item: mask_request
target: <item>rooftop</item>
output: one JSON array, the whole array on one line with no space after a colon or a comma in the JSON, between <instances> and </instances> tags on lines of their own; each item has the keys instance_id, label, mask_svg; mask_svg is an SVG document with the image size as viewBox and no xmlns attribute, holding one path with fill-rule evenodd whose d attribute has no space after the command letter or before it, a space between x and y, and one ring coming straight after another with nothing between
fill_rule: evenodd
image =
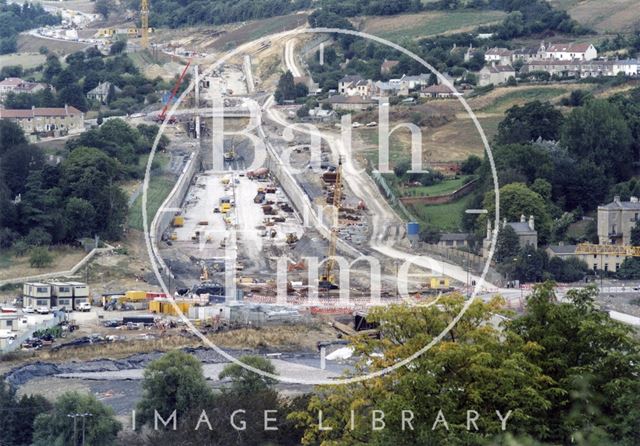
<instances>
[{"instance_id":1,"label":"rooftop","mask_svg":"<svg viewBox=\"0 0 640 446\"><path fill-rule=\"evenodd\" d=\"M82 115L81 111L72 106L64 106L66 107L54 108L48 108L50 107L40 108L33 107L30 109L0 109L0 119L5 118L12 119L10 118L18 119L23 118L46 117L60 117Z\"/></svg>"}]
</instances>

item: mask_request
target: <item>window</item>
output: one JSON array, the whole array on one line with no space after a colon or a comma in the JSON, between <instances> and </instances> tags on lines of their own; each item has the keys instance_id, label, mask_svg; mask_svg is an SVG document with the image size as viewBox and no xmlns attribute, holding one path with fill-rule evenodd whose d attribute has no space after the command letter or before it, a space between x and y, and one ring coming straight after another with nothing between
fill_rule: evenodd
<instances>
[{"instance_id":1,"label":"window","mask_svg":"<svg viewBox=\"0 0 640 446\"><path fill-rule=\"evenodd\" d=\"M595 262L593 265L593 270L597 270L597 265Z\"/></svg>"},{"instance_id":2,"label":"window","mask_svg":"<svg viewBox=\"0 0 640 446\"><path fill-rule=\"evenodd\" d=\"M604 271L607 272L608 272L608 263L605 263L604 266Z\"/></svg>"},{"instance_id":3,"label":"window","mask_svg":"<svg viewBox=\"0 0 640 446\"><path fill-rule=\"evenodd\" d=\"M597 259L597 254L594 254L593 257L595 259Z\"/></svg>"},{"instance_id":4,"label":"window","mask_svg":"<svg viewBox=\"0 0 640 446\"><path fill-rule=\"evenodd\" d=\"M45 287L37 287L36 290L37 293L45 293L49 290Z\"/></svg>"},{"instance_id":5,"label":"window","mask_svg":"<svg viewBox=\"0 0 640 446\"><path fill-rule=\"evenodd\" d=\"M615 265L615 269L618 270L620 267L620 263L616 263Z\"/></svg>"}]
</instances>

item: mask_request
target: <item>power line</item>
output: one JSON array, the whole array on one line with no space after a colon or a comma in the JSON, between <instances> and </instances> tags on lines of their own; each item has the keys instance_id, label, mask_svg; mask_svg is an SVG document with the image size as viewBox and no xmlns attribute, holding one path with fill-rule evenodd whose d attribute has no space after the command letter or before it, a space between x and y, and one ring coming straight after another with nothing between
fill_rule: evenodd
<instances>
[{"instance_id":1,"label":"power line","mask_svg":"<svg viewBox=\"0 0 640 446\"><path fill-rule=\"evenodd\" d=\"M73 427L74 431L73 438L73 446L77 446L77 419L78 417L82 418L82 446L86 445L85 444L85 429L86 425L85 420L87 417L91 417L94 415L91 413L71 413L66 415L68 416L66 417L73 418Z\"/></svg>"}]
</instances>

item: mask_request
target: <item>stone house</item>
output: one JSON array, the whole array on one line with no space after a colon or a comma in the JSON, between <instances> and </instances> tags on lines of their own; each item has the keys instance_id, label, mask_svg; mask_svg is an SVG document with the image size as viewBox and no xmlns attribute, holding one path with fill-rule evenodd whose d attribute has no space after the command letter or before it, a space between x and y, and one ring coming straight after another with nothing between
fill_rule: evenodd
<instances>
[{"instance_id":1,"label":"stone house","mask_svg":"<svg viewBox=\"0 0 640 446\"><path fill-rule=\"evenodd\" d=\"M478 81L478 85L482 87L492 84L497 85L505 83L510 77L516 77L515 69L510 65L496 65L494 62L492 65L483 67L479 72Z\"/></svg>"}]
</instances>

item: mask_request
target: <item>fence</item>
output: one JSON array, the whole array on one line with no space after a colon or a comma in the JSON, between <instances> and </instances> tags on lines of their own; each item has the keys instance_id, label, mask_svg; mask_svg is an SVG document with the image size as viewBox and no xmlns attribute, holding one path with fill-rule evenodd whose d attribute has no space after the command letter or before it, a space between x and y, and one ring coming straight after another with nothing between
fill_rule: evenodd
<instances>
[{"instance_id":1,"label":"fence","mask_svg":"<svg viewBox=\"0 0 640 446\"><path fill-rule=\"evenodd\" d=\"M35 331L42 330L56 326L65 319L64 313L58 313L51 319L46 320L31 327L17 336L15 340L11 341L4 339L0 340L0 353L9 353L19 348L23 342L32 336Z\"/></svg>"}]
</instances>

